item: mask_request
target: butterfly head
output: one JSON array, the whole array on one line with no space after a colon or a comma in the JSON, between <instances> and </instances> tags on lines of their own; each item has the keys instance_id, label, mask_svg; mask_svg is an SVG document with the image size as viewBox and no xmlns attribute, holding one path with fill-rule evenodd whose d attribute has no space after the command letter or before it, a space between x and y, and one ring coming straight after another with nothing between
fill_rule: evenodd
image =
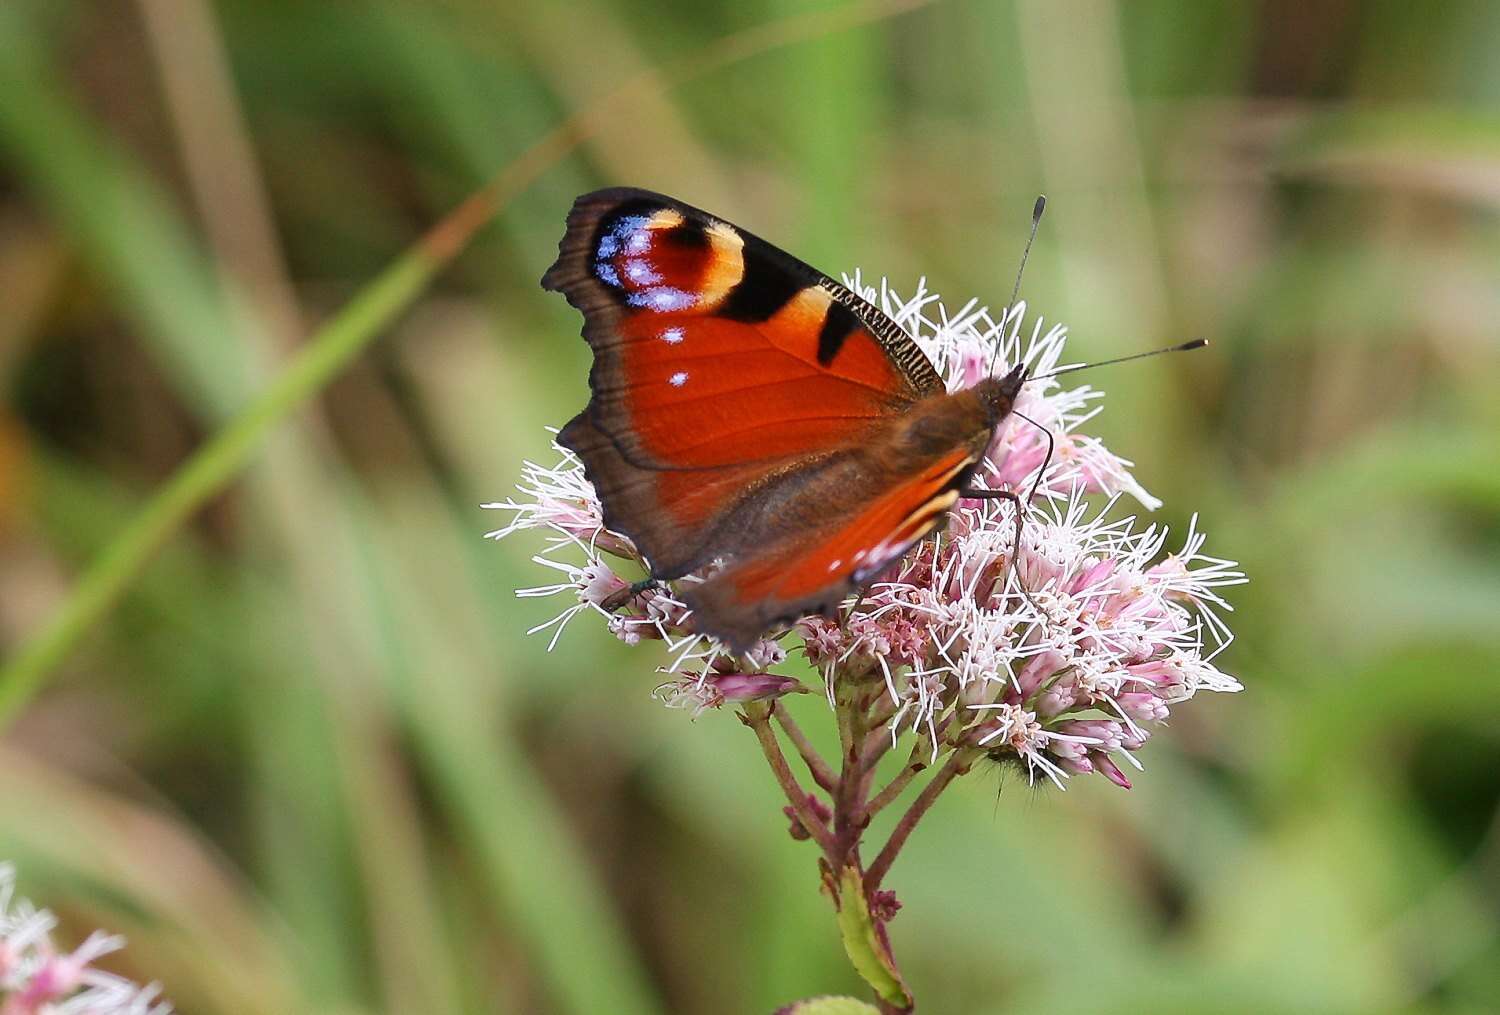
<instances>
[{"instance_id":1,"label":"butterfly head","mask_svg":"<svg viewBox=\"0 0 1500 1015\"><path fill-rule=\"evenodd\" d=\"M992 430L1011 412L1020 389L1027 379L1027 368L1025 364L1018 364L1002 377L989 377L981 381L976 387L980 402L985 412L987 426Z\"/></svg>"}]
</instances>

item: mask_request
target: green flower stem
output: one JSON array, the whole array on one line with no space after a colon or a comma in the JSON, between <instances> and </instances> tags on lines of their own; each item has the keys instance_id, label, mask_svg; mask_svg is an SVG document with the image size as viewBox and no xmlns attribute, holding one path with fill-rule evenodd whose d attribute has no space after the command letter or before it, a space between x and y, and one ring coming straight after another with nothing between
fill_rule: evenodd
<instances>
[{"instance_id":1,"label":"green flower stem","mask_svg":"<svg viewBox=\"0 0 1500 1015\"><path fill-rule=\"evenodd\" d=\"M842 737L843 753L838 790L834 795L834 834L839 850L837 866L858 861L858 849L864 828L861 818L865 784L861 750L867 732L866 711L868 703L863 700L857 687L843 685L835 689L842 729L847 733Z\"/></svg>"},{"instance_id":2,"label":"green flower stem","mask_svg":"<svg viewBox=\"0 0 1500 1015\"><path fill-rule=\"evenodd\" d=\"M823 887L837 908L837 925L852 966L875 992L882 1015L909 1012L915 1004L891 952L881 917L871 908L871 900L914 829L949 784L966 772L983 752L980 748L953 746L943 748L949 757L904 813L868 871L863 867L860 855L862 837L874 815L896 800L918 774L927 769L928 744L919 738L901 771L872 799L869 794L873 771L884 752L876 738L887 737L886 731L874 729L873 716L881 709L881 694L865 695L856 683L834 679L834 710L842 747L840 768L836 775L811 746L796 724L776 702L747 702L740 719L755 732L764 755L800 823L821 848ZM818 784L830 794L833 809L831 825L814 814L807 794L793 775L776 733L773 716L803 755ZM945 723L945 735L958 738L962 722Z\"/></svg>"}]
</instances>

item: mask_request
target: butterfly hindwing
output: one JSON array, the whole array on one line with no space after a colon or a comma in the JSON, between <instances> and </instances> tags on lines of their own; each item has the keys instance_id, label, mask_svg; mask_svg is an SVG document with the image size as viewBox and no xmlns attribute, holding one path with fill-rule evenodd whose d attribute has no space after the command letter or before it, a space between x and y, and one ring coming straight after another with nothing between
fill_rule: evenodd
<instances>
[{"instance_id":1,"label":"butterfly hindwing","mask_svg":"<svg viewBox=\"0 0 1500 1015\"><path fill-rule=\"evenodd\" d=\"M933 462L925 471L889 486L862 507L832 515L822 526L790 533L779 542L741 557L725 569L683 592L684 599L703 620L700 627L732 645L746 645L774 623L833 608L848 594L868 582L939 525L958 496L956 481L977 459L975 452L959 448Z\"/></svg>"}]
</instances>

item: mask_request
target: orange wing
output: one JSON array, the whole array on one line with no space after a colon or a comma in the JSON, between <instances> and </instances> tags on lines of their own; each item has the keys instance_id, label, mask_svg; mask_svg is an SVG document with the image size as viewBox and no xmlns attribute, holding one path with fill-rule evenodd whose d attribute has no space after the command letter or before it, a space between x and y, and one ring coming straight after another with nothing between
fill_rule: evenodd
<instances>
[{"instance_id":1,"label":"orange wing","mask_svg":"<svg viewBox=\"0 0 1500 1015\"><path fill-rule=\"evenodd\" d=\"M816 612L830 612L849 592L871 580L941 522L945 513L958 498L958 482L976 460L976 453L967 448L955 448L915 476L887 488L841 518L836 512L825 525L789 533L777 542L738 557L727 569L682 592L684 601L695 611L699 630L719 638L738 651L749 647L771 624Z\"/></svg>"},{"instance_id":2,"label":"orange wing","mask_svg":"<svg viewBox=\"0 0 1500 1015\"><path fill-rule=\"evenodd\" d=\"M560 433L559 441L579 455L602 501L606 526L631 538L649 562L654 578L676 578L740 547L751 515L746 502L863 440L923 397L943 391L942 380L916 344L891 320L838 283L752 235L672 198L639 190L611 189L583 196L574 204L557 261L542 278L543 287L560 291L585 316L583 335L594 350L590 404Z\"/></svg>"}]
</instances>

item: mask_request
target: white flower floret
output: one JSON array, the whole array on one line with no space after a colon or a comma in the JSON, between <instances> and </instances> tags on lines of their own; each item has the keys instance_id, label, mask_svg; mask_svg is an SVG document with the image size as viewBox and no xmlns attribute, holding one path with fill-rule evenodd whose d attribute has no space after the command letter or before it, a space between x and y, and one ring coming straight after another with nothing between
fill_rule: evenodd
<instances>
[{"instance_id":1,"label":"white flower floret","mask_svg":"<svg viewBox=\"0 0 1500 1015\"><path fill-rule=\"evenodd\" d=\"M72 952L58 952L50 936L57 923L51 912L37 908L15 895L15 869L10 863L0 863L0 1012L14 1015L170 1015L172 1007L160 999L160 987L153 984L144 987L118 976L93 968L93 962L124 947L124 938L97 930Z\"/></svg>"}]
</instances>

